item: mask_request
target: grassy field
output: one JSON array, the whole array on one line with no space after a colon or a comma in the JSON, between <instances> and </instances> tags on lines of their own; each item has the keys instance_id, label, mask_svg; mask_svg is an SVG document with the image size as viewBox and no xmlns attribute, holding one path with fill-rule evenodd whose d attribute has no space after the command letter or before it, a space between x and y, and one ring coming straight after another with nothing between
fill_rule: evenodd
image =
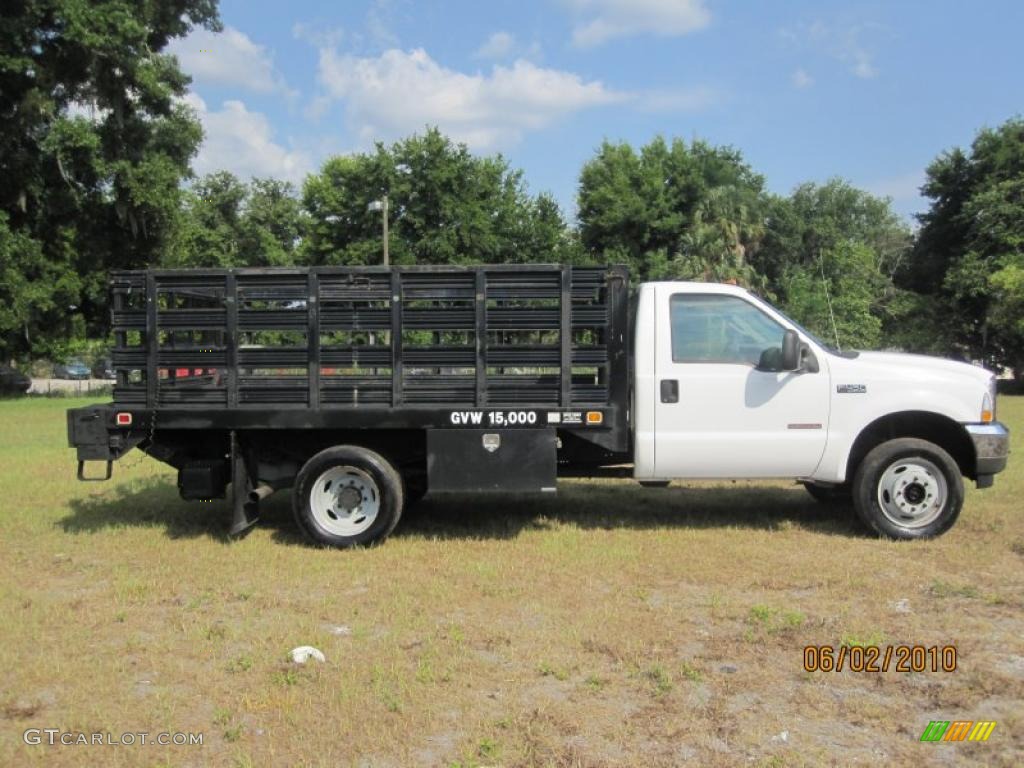
<instances>
[{"instance_id":1,"label":"grassy field","mask_svg":"<svg viewBox=\"0 0 1024 768\"><path fill-rule=\"evenodd\" d=\"M0 765L618 766L1021 765L1024 756L1024 464L1017 458L989 491L969 490L959 525L938 541L898 544L867 537L853 521L852 510L819 506L799 487L782 483L689 484L648 490L629 482L566 482L555 498L425 500L382 547L348 553L313 549L298 538L285 492L270 500L262 524L242 542L226 539L227 507L179 501L172 472L147 458L103 485L77 483L62 410L77 401L23 400L0 404ZM808 673L802 670L805 644L955 644L960 664L954 673ZM22 733L30 728L83 732L203 732L202 746L26 746ZM993 720L998 723L987 743L919 743L928 720ZM999 415L1019 434L1024 430L1024 398L1004 397ZM327 663L298 666L287 660L290 649L308 643L324 651Z\"/></svg>"}]
</instances>

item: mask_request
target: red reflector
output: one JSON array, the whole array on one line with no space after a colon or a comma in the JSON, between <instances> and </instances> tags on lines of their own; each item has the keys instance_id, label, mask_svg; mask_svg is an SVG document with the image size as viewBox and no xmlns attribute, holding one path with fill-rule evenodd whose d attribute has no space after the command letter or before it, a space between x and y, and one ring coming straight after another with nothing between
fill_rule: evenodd
<instances>
[{"instance_id":1,"label":"red reflector","mask_svg":"<svg viewBox=\"0 0 1024 768\"><path fill-rule=\"evenodd\" d=\"M129 426L132 424L133 418L131 413L117 413L116 416L116 421L117 425L122 426Z\"/></svg>"}]
</instances>

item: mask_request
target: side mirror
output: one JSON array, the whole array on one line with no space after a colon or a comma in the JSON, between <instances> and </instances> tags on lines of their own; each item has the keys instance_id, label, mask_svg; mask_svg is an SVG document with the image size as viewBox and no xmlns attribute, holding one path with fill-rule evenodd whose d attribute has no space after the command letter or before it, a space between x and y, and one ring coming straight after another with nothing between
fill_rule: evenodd
<instances>
[{"instance_id":1,"label":"side mirror","mask_svg":"<svg viewBox=\"0 0 1024 768\"><path fill-rule=\"evenodd\" d=\"M800 341L797 332L791 329L787 329L784 334L782 346L782 361L781 370L786 371L796 371L800 369Z\"/></svg>"}]
</instances>

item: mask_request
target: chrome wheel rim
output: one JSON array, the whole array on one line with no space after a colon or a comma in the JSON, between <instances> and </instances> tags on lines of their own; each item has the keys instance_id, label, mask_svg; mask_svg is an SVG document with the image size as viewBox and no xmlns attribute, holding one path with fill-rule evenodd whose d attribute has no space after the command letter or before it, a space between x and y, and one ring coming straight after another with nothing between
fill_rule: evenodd
<instances>
[{"instance_id":1,"label":"chrome wheel rim","mask_svg":"<svg viewBox=\"0 0 1024 768\"><path fill-rule=\"evenodd\" d=\"M948 493L948 486L944 475L934 463L919 456L893 462L880 477L877 490L878 502L884 515L893 523L903 528L916 529L930 525L940 516L945 506Z\"/></svg>"},{"instance_id":2,"label":"chrome wheel rim","mask_svg":"<svg viewBox=\"0 0 1024 768\"><path fill-rule=\"evenodd\" d=\"M315 481L310 492L310 507L313 518L318 525L330 534L349 537L363 533L372 526L380 511L380 494L377 484L367 472L352 466L340 465L326 469Z\"/></svg>"}]
</instances>

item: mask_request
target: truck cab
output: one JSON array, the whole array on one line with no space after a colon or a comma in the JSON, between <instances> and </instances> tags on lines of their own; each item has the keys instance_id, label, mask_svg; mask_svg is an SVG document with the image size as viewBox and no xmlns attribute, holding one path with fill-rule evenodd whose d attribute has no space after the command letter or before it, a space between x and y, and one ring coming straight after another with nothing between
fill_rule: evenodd
<instances>
[{"instance_id":1,"label":"truck cab","mask_svg":"<svg viewBox=\"0 0 1024 768\"><path fill-rule=\"evenodd\" d=\"M986 488L1006 465L1008 430L995 420L995 376L978 366L919 355L840 351L816 337L756 295L733 285L684 282L659 282L640 285L635 324L635 477L644 481L704 478L793 478L805 483L817 498L850 498L865 522L882 534L895 538L916 538L941 533L954 523L963 501L962 475Z\"/></svg>"}]
</instances>

